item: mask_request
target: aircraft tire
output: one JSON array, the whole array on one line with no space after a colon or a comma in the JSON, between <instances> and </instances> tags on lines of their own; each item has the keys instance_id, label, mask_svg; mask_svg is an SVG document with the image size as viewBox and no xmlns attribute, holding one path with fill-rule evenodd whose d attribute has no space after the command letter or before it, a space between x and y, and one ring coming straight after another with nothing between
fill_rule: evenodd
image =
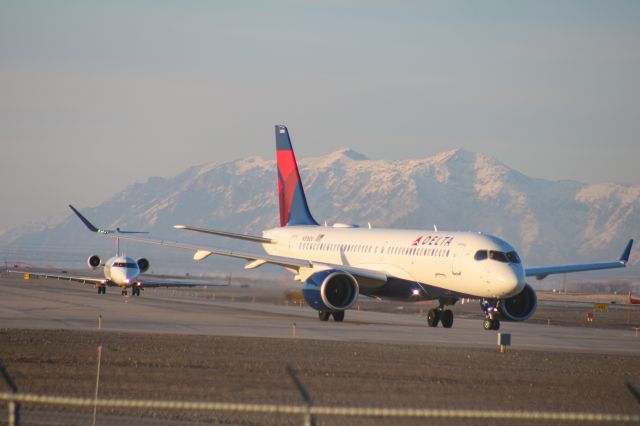
<instances>
[{"instance_id":1,"label":"aircraft tire","mask_svg":"<svg viewBox=\"0 0 640 426\"><path fill-rule=\"evenodd\" d=\"M492 319L490 318L485 318L483 322L482 320L482 328L483 328L488 331L493 329L495 326Z\"/></svg>"},{"instance_id":2,"label":"aircraft tire","mask_svg":"<svg viewBox=\"0 0 640 426\"><path fill-rule=\"evenodd\" d=\"M493 321L493 327L492 329L497 331L498 330L500 329L500 321L496 318L494 318Z\"/></svg>"},{"instance_id":3,"label":"aircraft tire","mask_svg":"<svg viewBox=\"0 0 640 426\"><path fill-rule=\"evenodd\" d=\"M447 309L442 312L440 316L440 320L442 324L443 328L451 328L453 324L454 318L453 312L452 311Z\"/></svg>"},{"instance_id":4,"label":"aircraft tire","mask_svg":"<svg viewBox=\"0 0 640 426\"><path fill-rule=\"evenodd\" d=\"M440 320L440 311L439 311L435 309L430 309L427 315L427 323L429 327L437 327L438 324Z\"/></svg>"},{"instance_id":5,"label":"aircraft tire","mask_svg":"<svg viewBox=\"0 0 640 426\"><path fill-rule=\"evenodd\" d=\"M331 312L329 311L324 311L320 310L319 312L318 310L318 317L320 320L321 321L328 321L331 315Z\"/></svg>"},{"instance_id":6,"label":"aircraft tire","mask_svg":"<svg viewBox=\"0 0 640 426\"><path fill-rule=\"evenodd\" d=\"M345 315L345 311L333 311L332 314L334 318L334 321L338 322L342 322L344 319Z\"/></svg>"}]
</instances>

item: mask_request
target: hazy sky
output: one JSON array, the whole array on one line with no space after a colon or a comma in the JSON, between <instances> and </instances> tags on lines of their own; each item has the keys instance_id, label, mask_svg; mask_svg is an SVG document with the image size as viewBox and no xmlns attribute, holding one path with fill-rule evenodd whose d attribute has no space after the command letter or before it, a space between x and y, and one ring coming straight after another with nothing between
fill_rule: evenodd
<instances>
[{"instance_id":1,"label":"hazy sky","mask_svg":"<svg viewBox=\"0 0 640 426\"><path fill-rule=\"evenodd\" d=\"M348 146L375 159L420 158L458 146L489 155L531 176L592 182L616 181L640 185L640 1L378 1L252 1L0 1L0 230L66 213L68 202L81 207L97 205L129 184L153 175L172 176L192 165L236 159L253 155L274 158L273 124L288 124L299 157L315 156Z\"/></svg>"}]
</instances>

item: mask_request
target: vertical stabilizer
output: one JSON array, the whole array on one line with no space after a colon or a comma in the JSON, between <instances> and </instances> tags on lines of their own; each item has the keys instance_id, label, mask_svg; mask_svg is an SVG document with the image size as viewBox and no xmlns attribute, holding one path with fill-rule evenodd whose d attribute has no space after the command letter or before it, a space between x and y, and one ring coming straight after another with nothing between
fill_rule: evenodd
<instances>
[{"instance_id":1,"label":"vertical stabilizer","mask_svg":"<svg viewBox=\"0 0 640 426\"><path fill-rule=\"evenodd\" d=\"M309 210L298 170L297 164L287 128L283 125L275 125L276 145L276 153L278 177L278 186L280 217L280 226L295 225L318 225L312 216Z\"/></svg>"}]
</instances>

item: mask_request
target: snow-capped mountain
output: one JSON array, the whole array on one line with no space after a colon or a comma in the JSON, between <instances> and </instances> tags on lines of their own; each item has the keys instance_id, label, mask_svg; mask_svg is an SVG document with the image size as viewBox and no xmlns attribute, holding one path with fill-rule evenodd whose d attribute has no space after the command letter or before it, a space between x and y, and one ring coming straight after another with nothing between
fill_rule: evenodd
<instances>
[{"instance_id":1,"label":"snow-capped mountain","mask_svg":"<svg viewBox=\"0 0 640 426\"><path fill-rule=\"evenodd\" d=\"M516 246L528 265L611 259L619 255L627 241L640 233L640 186L613 184L588 185L573 181L552 181L528 177L487 156L459 149L445 152L423 159L394 161L372 160L348 148L324 156L300 160L300 171L312 213L318 222L332 224L336 222L387 227L428 229L481 231L501 236ZM218 164L212 163L193 167L172 178L153 177L142 183L136 183L95 208L78 208L93 222L103 227L150 231L152 236L187 241L196 240L223 247L239 247L236 241L172 230L172 224L185 224L254 234L278 224L275 162L256 157ZM63 257L83 250L88 255L94 247L105 247L104 239L89 233L71 212L62 222L33 230L15 229L0 235L0 246L12 255L36 252ZM156 250L156 263L165 261L168 251ZM190 261L189 253L173 251L172 255ZM134 251L147 253L151 248L137 244ZM256 250L260 248L243 245L245 249ZM640 256L632 255L635 264Z\"/></svg>"}]
</instances>

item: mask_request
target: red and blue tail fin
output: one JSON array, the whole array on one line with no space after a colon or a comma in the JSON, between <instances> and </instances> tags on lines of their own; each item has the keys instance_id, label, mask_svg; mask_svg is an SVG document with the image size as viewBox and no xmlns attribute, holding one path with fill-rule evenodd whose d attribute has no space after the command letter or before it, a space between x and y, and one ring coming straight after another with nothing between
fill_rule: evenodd
<instances>
[{"instance_id":1,"label":"red and blue tail fin","mask_svg":"<svg viewBox=\"0 0 640 426\"><path fill-rule=\"evenodd\" d=\"M309 210L298 170L297 164L288 131L285 125L275 125L276 145L276 152L278 176L278 186L280 217L280 226L295 225L318 225L312 216Z\"/></svg>"}]
</instances>

